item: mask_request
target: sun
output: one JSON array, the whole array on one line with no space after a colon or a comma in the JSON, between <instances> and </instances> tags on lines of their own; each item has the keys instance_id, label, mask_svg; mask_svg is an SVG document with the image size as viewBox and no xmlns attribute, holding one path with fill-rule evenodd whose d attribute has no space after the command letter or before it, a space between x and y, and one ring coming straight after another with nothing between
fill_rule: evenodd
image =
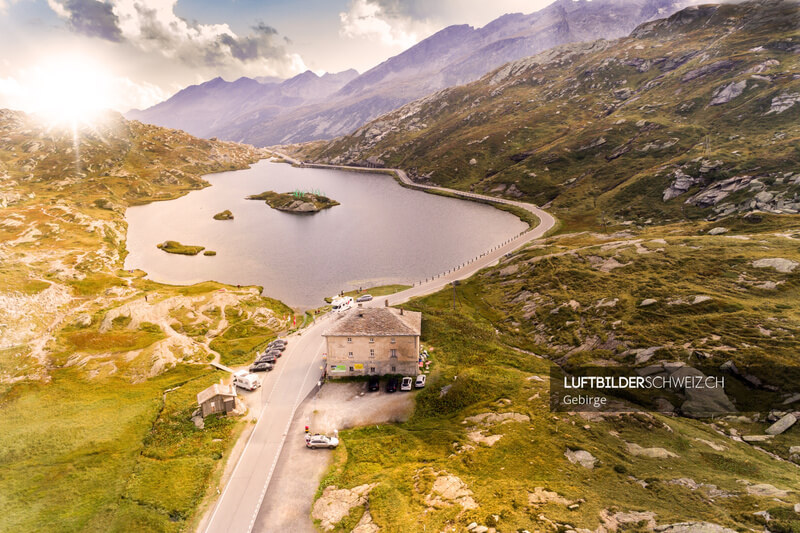
<instances>
[{"instance_id":1,"label":"sun","mask_svg":"<svg viewBox=\"0 0 800 533\"><path fill-rule=\"evenodd\" d=\"M26 96L29 101L29 109L49 124L75 126L82 123L92 124L102 112L110 107L111 78L101 66L87 57L79 56L55 57L32 68L31 77Z\"/></svg>"}]
</instances>

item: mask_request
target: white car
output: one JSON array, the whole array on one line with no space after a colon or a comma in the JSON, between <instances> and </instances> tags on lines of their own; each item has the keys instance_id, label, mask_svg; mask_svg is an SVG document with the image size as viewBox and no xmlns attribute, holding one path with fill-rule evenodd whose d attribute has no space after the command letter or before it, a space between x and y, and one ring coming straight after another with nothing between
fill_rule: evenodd
<instances>
[{"instance_id":1,"label":"white car","mask_svg":"<svg viewBox=\"0 0 800 533\"><path fill-rule=\"evenodd\" d=\"M426 382L426 375L422 374L421 374L416 377L415 387L418 388L422 388L425 386Z\"/></svg>"},{"instance_id":2,"label":"white car","mask_svg":"<svg viewBox=\"0 0 800 533\"><path fill-rule=\"evenodd\" d=\"M413 379L410 377L403 377L401 383L400 390L403 391L411 391L413 387Z\"/></svg>"},{"instance_id":3,"label":"white car","mask_svg":"<svg viewBox=\"0 0 800 533\"><path fill-rule=\"evenodd\" d=\"M332 449L337 447L339 443L338 438L334 437L330 437L325 435L319 434L314 435L306 435L306 447L311 449L320 448L325 448Z\"/></svg>"}]
</instances>

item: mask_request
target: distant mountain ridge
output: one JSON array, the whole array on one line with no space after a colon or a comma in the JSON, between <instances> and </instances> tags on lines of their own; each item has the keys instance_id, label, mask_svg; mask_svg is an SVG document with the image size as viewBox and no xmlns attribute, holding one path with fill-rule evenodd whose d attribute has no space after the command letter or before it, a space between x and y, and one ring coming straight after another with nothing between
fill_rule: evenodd
<instances>
[{"instance_id":1,"label":"distant mountain ridge","mask_svg":"<svg viewBox=\"0 0 800 533\"><path fill-rule=\"evenodd\" d=\"M235 87L241 80L210 89L200 105L183 94L188 88L164 102L146 110L128 113L127 117L151 123L183 129L196 135L211 136L264 146L328 139L351 132L367 122L406 103L444 88L471 82L507 62L529 56L561 44L625 36L642 22L669 15L692 2L684 0L557 0L542 10L529 14L506 14L480 28L463 25L450 26L360 75L352 76L352 70L311 81L309 71L283 83L307 81L315 88L297 98L297 93L259 91L257 86Z\"/></svg>"},{"instance_id":2,"label":"distant mountain ridge","mask_svg":"<svg viewBox=\"0 0 800 533\"><path fill-rule=\"evenodd\" d=\"M127 119L183 130L193 135L205 137L216 136L218 131L233 117L270 117L289 109L326 98L357 77L358 71L351 69L338 73L327 73L321 76L310 71L306 71L292 78L284 80L270 77L254 78L243 77L231 82L218 77L198 85L192 85L180 91L167 100L144 110L132 110L125 114Z\"/></svg>"},{"instance_id":3,"label":"distant mountain ridge","mask_svg":"<svg viewBox=\"0 0 800 533\"><path fill-rule=\"evenodd\" d=\"M627 38L563 45L505 65L470 84L449 88L412 102L382 116L344 137L283 148L298 158L322 163L402 168L417 179L459 189L526 200L546 206L562 220L613 217L623 220L676 221L687 217L715 219L757 211L781 214L800 214L800 38L800 4L795 0L765 0L728 4L691 6L669 17L641 24Z\"/></svg>"}]
</instances>

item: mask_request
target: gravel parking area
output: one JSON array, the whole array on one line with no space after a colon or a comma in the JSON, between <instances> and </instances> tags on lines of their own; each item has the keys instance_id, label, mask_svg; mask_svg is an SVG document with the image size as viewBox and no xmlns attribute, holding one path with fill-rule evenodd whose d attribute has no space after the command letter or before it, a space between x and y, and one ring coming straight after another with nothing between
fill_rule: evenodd
<instances>
[{"instance_id":1,"label":"gravel parking area","mask_svg":"<svg viewBox=\"0 0 800 533\"><path fill-rule=\"evenodd\" d=\"M381 392L366 392L366 383L326 383L316 396L307 399L297 412L255 524L253 531L266 532L290 531L300 533L316 533L310 515L311 506L318 486L331 461L332 452L328 450L310 450L304 446L304 426L309 425L311 432L332 434L334 429L340 430L364 425L403 421L409 417L413 409L413 393L406 392L386 393L382 385Z\"/></svg>"}]
</instances>

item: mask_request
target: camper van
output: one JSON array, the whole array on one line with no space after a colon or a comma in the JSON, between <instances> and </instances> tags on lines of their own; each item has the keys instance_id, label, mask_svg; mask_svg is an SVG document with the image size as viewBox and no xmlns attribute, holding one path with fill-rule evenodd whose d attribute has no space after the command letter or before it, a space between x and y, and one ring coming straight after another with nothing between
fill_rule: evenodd
<instances>
[{"instance_id":1,"label":"camper van","mask_svg":"<svg viewBox=\"0 0 800 533\"><path fill-rule=\"evenodd\" d=\"M235 386L249 391L252 391L262 386L257 376L245 370L239 370L233 374L233 383Z\"/></svg>"},{"instance_id":2,"label":"camper van","mask_svg":"<svg viewBox=\"0 0 800 533\"><path fill-rule=\"evenodd\" d=\"M340 312L345 311L353 307L354 301L352 297L347 296L343 297L337 297L332 300L332 312Z\"/></svg>"}]
</instances>

